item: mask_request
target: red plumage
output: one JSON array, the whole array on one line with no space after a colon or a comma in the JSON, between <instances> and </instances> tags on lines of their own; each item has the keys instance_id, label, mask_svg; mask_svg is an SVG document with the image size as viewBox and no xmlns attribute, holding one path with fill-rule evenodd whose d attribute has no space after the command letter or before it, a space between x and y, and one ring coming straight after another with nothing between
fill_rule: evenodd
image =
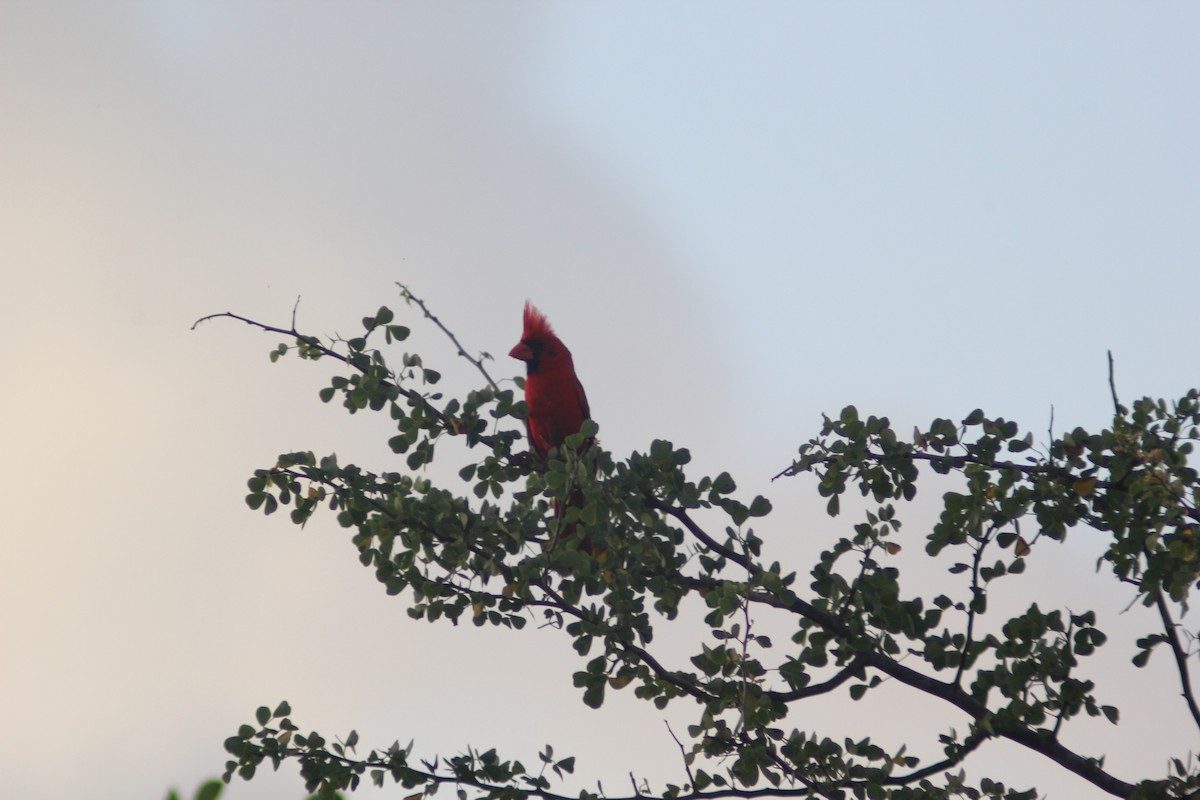
<instances>
[{"instance_id":1,"label":"red plumage","mask_svg":"<svg viewBox=\"0 0 1200 800\"><path fill-rule=\"evenodd\" d=\"M561 447L567 437L579 432L584 421L591 416L585 392L576 374L570 351L554 332L543 314L527 300L524 310L524 327L521 339L510 351L510 356L526 363L525 397L528 410L526 422L531 451L543 460L552 448ZM575 523L561 524L567 507L582 508L585 502L583 491L577 485L569 493L565 506L556 498L554 502L555 526L550 541L543 546L549 550L561 539L570 539L575 531ZM594 556L598 553L590 540L578 542L579 551ZM581 451L590 446L591 440L582 443Z\"/></svg>"},{"instance_id":2,"label":"red plumage","mask_svg":"<svg viewBox=\"0 0 1200 800\"><path fill-rule=\"evenodd\" d=\"M510 356L525 362L527 371L525 397L528 408L527 429L531 447L543 459L551 448L560 447L567 437L578 432L584 420L591 416L585 392L576 374L570 351L554 332L543 314L527 300L524 310L524 329L520 342L510 350Z\"/></svg>"}]
</instances>

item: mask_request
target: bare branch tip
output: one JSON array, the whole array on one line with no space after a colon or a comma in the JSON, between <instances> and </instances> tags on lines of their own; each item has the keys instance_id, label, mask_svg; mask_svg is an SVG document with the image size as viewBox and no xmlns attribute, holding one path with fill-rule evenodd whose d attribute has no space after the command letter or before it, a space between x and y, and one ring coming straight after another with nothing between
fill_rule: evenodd
<instances>
[{"instance_id":1,"label":"bare branch tip","mask_svg":"<svg viewBox=\"0 0 1200 800\"><path fill-rule=\"evenodd\" d=\"M202 323L216 318L228 316L233 316L231 312L221 312L203 316L197 319L190 328L190 330L194 330Z\"/></svg>"},{"instance_id":2,"label":"bare branch tip","mask_svg":"<svg viewBox=\"0 0 1200 800\"><path fill-rule=\"evenodd\" d=\"M1111 349L1107 350L1108 370L1108 379L1115 415L1122 416L1128 411L1119 401L1115 383L1115 371L1113 354Z\"/></svg>"}]
</instances>

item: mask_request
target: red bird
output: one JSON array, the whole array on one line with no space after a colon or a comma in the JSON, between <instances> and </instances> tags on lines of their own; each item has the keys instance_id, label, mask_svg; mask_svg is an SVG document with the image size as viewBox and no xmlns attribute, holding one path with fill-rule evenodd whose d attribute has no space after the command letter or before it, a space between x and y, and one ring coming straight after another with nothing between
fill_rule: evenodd
<instances>
[{"instance_id":1,"label":"red bird","mask_svg":"<svg viewBox=\"0 0 1200 800\"><path fill-rule=\"evenodd\" d=\"M568 436L578 433L584 420L591 417L585 392L575 372L571 353L554 332L543 314L527 301L524 308L524 328L521 340L510 352L511 357L525 362L527 371L525 397L528 408L527 429L531 447L543 459L551 448L560 447Z\"/></svg>"}]
</instances>

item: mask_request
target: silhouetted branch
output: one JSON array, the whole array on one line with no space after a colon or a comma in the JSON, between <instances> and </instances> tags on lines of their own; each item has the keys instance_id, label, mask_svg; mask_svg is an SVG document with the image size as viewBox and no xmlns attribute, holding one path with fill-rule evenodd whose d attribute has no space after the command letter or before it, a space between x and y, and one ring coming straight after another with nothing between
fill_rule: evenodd
<instances>
[{"instance_id":1,"label":"silhouetted branch","mask_svg":"<svg viewBox=\"0 0 1200 800\"><path fill-rule=\"evenodd\" d=\"M228 318L239 321L264 331L291 337L326 356L341 362L363 374L368 371L352 359L321 343L319 338L300 333L295 326L295 309L294 307L292 328L286 329L262 323L231 312L224 312L207 315L196 320L191 327L193 331L203 322L220 318ZM461 433L459 427L440 409L434 405L421 393L402 387L397 380L390 381L384 380L379 382L383 388L397 392L397 394L422 407L437 420L443 430L453 434ZM491 447L494 446L494 438L485 434L475 434L470 439Z\"/></svg>"},{"instance_id":2,"label":"silhouetted branch","mask_svg":"<svg viewBox=\"0 0 1200 800\"><path fill-rule=\"evenodd\" d=\"M484 367L481 359L474 358L468 354L455 335L434 315L428 309L424 301L412 294L408 287L404 283L397 282L397 286L401 289L404 300L416 303L427 319L431 320L451 341L457 349L457 353L473 365L485 378L490 386L498 391L499 387Z\"/></svg>"},{"instance_id":3,"label":"silhouetted branch","mask_svg":"<svg viewBox=\"0 0 1200 800\"><path fill-rule=\"evenodd\" d=\"M1176 629L1176 625L1172 618L1162 592L1158 590L1155 594L1156 605L1160 614L1166 636L1175 660L1182 688L1182 694L1186 701L1190 712L1198 727L1200 727L1200 710L1191 684L1186 654L1179 639Z\"/></svg>"},{"instance_id":4,"label":"silhouetted branch","mask_svg":"<svg viewBox=\"0 0 1200 800\"><path fill-rule=\"evenodd\" d=\"M1119 401L1115 384L1114 365L1114 358L1111 350L1107 350L1108 368L1108 380L1110 392L1114 407L1114 411L1117 416L1123 416L1128 411Z\"/></svg>"},{"instance_id":5,"label":"silhouetted branch","mask_svg":"<svg viewBox=\"0 0 1200 800\"><path fill-rule=\"evenodd\" d=\"M710 536L692 519L685 509L674 506L648 493L646 498L653 508L666 514L680 522L691 534L714 552L741 566L752 573L759 572L761 568L745 556L722 545Z\"/></svg>"}]
</instances>

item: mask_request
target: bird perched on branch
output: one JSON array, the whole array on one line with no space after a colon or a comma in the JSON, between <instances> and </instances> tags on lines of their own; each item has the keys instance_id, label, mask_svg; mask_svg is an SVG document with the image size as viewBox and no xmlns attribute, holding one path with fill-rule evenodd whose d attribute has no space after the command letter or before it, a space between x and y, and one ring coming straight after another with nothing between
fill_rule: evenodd
<instances>
[{"instance_id":1,"label":"bird perched on branch","mask_svg":"<svg viewBox=\"0 0 1200 800\"><path fill-rule=\"evenodd\" d=\"M571 353L554 332L544 315L527 300L524 310L524 327L521 339L508 355L526 363L525 397L528 408L527 431L532 449L543 459L551 448L560 447L568 436L578 433L583 423L590 415L586 394L576 374Z\"/></svg>"},{"instance_id":2,"label":"bird perched on branch","mask_svg":"<svg viewBox=\"0 0 1200 800\"><path fill-rule=\"evenodd\" d=\"M584 389L576 374L570 351L554 332L544 315L527 300L524 309L524 326L521 339L508 355L526 363L525 399L528 409L526 424L531 450L543 461L551 449L560 448L568 437L579 432L584 421L590 418L590 410ZM577 487L570 492L568 506L583 507L584 493ZM553 540L569 537L574 531L573 523L560 530ZM556 520L563 516L564 508L556 500L554 512ZM583 552L592 553L591 545L585 541L580 548ZM592 443L589 439L579 448L582 453Z\"/></svg>"}]
</instances>

